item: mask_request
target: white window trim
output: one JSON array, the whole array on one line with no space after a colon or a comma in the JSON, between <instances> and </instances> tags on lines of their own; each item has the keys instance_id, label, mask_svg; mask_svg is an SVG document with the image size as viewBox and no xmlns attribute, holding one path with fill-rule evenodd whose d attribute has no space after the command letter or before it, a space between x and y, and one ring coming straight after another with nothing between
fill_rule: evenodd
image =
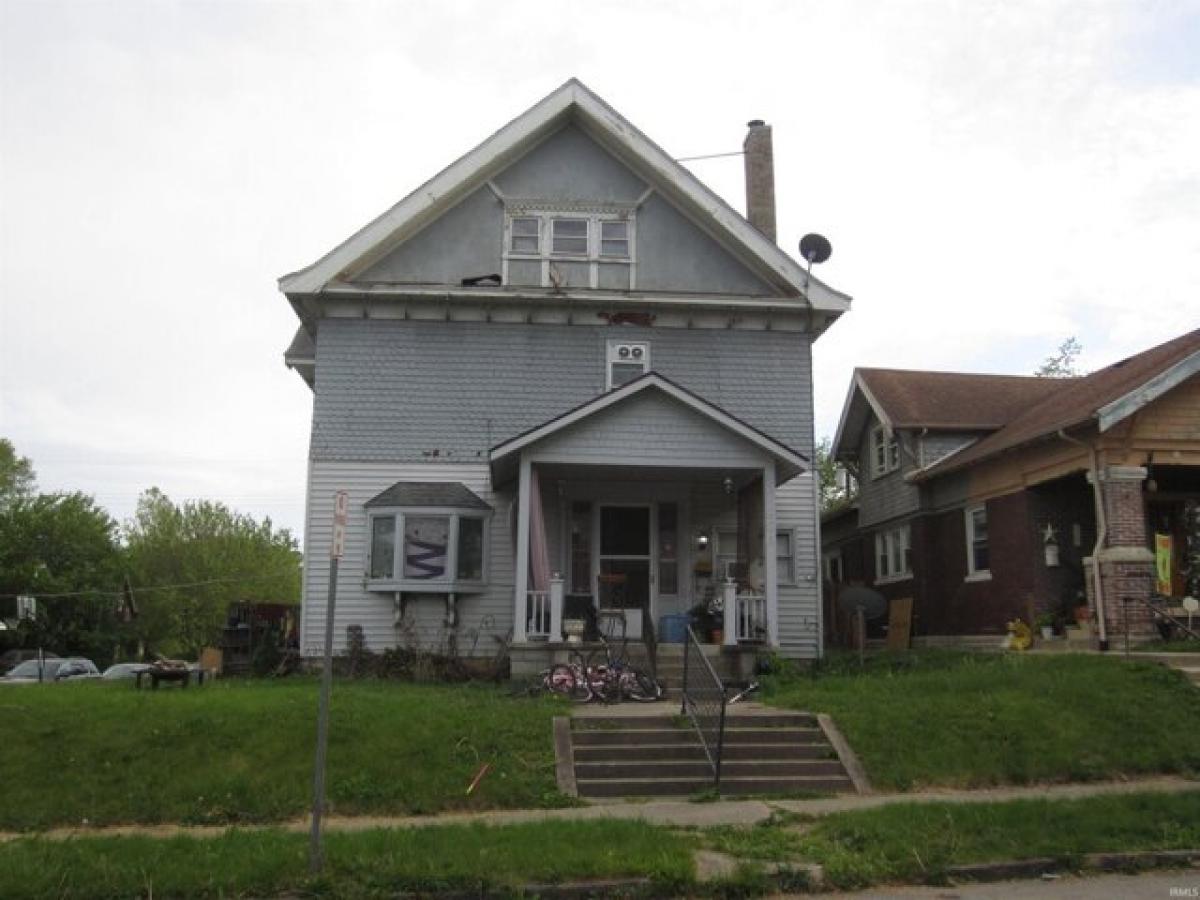
<instances>
[{"instance_id":1,"label":"white window trim","mask_svg":"<svg viewBox=\"0 0 1200 900\"><path fill-rule=\"evenodd\" d=\"M789 552L788 556L780 556L776 553L776 575L777 585L795 586L798 582L798 577L796 553L796 537L794 529L777 529L776 537L787 535ZM790 574L790 578L783 578L780 566L781 561L790 558L790 563L788 567Z\"/></svg>"},{"instance_id":2,"label":"white window trim","mask_svg":"<svg viewBox=\"0 0 1200 900\"><path fill-rule=\"evenodd\" d=\"M989 568L983 569L975 569L974 542L975 532L974 513L982 511L986 520L987 515L986 504L977 504L964 508L966 548L967 574L963 581L972 582L991 580L990 561L990 530L988 543L989 553Z\"/></svg>"},{"instance_id":3,"label":"white window trim","mask_svg":"<svg viewBox=\"0 0 1200 900\"><path fill-rule=\"evenodd\" d=\"M610 339L606 343L605 380L605 391L611 391L614 387L612 375L614 363L628 364L632 365L641 362L643 375L651 370L651 346L648 341L632 340ZM619 357L619 349L624 346L641 348L643 352L641 359L630 358L626 359Z\"/></svg>"},{"instance_id":4,"label":"white window trim","mask_svg":"<svg viewBox=\"0 0 1200 900\"><path fill-rule=\"evenodd\" d=\"M601 266L629 266L629 289L636 289L636 214L634 208L625 206L599 207L593 204L572 208L572 204L531 204L524 202L515 202L506 209L502 250L502 284L509 285L509 261L539 262L541 266L540 282L542 287L554 287L550 272L552 263L586 263L589 268L589 289L599 289L599 272ZM587 252L583 254L553 252L553 219L582 219L587 221ZM536 218L539 222L538 253L512 251L512 221L520 218ZM601 255L602 222L623 221L627 223L628 256Z\"/></svg>"},{"instance_id":5,"label":"white window trim","mask_svg":"<svg viewBox=\"0 0 1200 900\"><path fill-rule=\"evenodd\" d=\"M840 548L829 551L825 551L822 555L822 572L825 579L834 584L839 584L844 583L844 575L842 553ZM833 566L836 561L838 569L838 577L835 579L833 575Z\"/></svg>"},{"instance_id":6,"label":"white window trim","mask_svg":"<svg viewBox=\"0 0 1200 900\"><path fill-rule=\"evenodd\" d=\"M871 429L869 443L869 469L873 479L878 479L900 468L900 457L899 436L893 431L889 440L887 432L883 425L876 425ZM879 450L883 451L884 458L881 466L879 462Z\"/></svg>"},{"instance_id":7,"label":"white window trim","mask_svg":"<svg viewBox=\"0 0 1200 900\"><path fill-rule=\"evenodd\" d=\"M874 583L878 585L896 583L912 579L913 573L908 558L911 553L911 527L909 523L877 531L875 535L875 562L876 576ZM902 559L907 568L902 571L891 571L892 559L896 541L899 534L904 534ZM888 562L888 571L884 573L879 572L879 560L885 549Z\"/></svg>"},{"instance_id":8,"label":"white window trim","mask_svg":"<svg viewBox=\"0 0 1200 900\"><path fill-rule=\"evenodd\" d=\"M489 578L491 543L490 525L491 513L477 509L446 507L379 507L369 510L367 520L364 580L369 591L405 591L425 593L465 593L478 592L487 587ZM409 515L449 517L446 577L442 579L404 579L403 574L404 518ZM457 578L459 520L465 518L478 519L483 521L482 576L481 580L466 580ZM394 518L396 522L393 538L393 559L392 578L373 578L371 556L373 549L374 521L379 518Z\"/></svg>"}]
</instances>

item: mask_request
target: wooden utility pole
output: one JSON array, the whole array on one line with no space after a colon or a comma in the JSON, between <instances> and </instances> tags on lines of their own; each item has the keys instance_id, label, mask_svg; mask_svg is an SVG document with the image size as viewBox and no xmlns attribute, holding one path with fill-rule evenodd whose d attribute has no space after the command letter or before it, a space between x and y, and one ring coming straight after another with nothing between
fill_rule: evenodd
<instances>
[{"instance_id":1,"label":"wooden utility pole","mask_svg":"<svg viewBox=\"0 0 1200 900\"><path fill-rule=\"evenodd\" d=\"M318 874L324 865L321 827L325 798L325 777L328 736L329 709L332 679L333 640L338 569L344 546L344 539L348 513L348 497L346 491L338 491L335 497L334 525L330 556L329 582L326 614L322 676L319 699L316 748L315 753L313 803L309 857L309 869L312 874Z\"/></svg>"}]
</instances>

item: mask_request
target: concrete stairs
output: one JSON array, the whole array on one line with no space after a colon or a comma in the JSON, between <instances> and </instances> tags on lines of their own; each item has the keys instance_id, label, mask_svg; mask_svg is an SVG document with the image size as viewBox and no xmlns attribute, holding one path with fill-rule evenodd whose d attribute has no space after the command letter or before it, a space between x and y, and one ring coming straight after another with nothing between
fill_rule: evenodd
<instances>
[{"instance_id":1,"label":"concrete stairs","mask_svg":"<svg viewBox=\"0 0 1200 900\"><path fill-rule=\"evenodd\" d=\"M657 648L657 665L656 669L658 680L664 691L664 699L674 700L678 701L681 697L681 688L683 677L683 644L659 644ZM705 655L719 677L728 685L735 681L730 660L721 652L721 648L709 645ZM634 663L649 671L648 658L643 662Z\"/></svg>"},{"instance_id":2,"label":"concrete stairs","mask_svg":"<svg viewBox=\"0 0 1200 900\"><path fill-rule=\"evenodd\" d=\"M570 734L576 788L580 797L601 798L693 795L712 788L713 772L694 728L687 720L671 715L640 716L573 717ZM854 786L815 716L799 713L739 715L727 715L720 793L726 795L821 793L852 791Z\"/></svg>"}]
</instances>

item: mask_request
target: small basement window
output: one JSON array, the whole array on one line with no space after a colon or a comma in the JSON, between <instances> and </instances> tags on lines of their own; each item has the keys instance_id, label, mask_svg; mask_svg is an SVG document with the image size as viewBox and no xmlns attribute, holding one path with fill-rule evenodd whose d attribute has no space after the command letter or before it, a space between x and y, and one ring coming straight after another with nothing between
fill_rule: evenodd
<instances>
[{"instance_id":1,"label":"small basement window","mask_svg":"<svg viewBox=\"0 0 1200 900\"><path fill-rule=\"evenodd\" d=\"M370 590L438 592L467 592L481 590L487 583L488 529L491 507L463 485L456 483L399 482L367 503L369 529L368 586Z\"/></svg>"}]
</instances>

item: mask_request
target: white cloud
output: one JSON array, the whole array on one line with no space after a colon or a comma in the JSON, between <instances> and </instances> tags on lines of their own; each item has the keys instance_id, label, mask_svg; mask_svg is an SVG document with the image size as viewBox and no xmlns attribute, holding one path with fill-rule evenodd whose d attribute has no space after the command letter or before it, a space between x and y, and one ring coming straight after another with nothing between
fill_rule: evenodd
<instances>
[{"instance_id":1,"label":"white cloud","mask_svg":"<svg viewBox=\"0 0 1200 900\"><path fill-rule=\"evenodd\" d=\"M1088 365L1100 366L1200 323L1200 71L1178 36L1198 33L1195 7L1030 0L1008 3L620 2L564 7L563 3L106 3L9 0L0 29L0 430L33 457L45 484L91 490L121 516L150 483L179 496L213 495L300 529L310 393L279 359L295 323L273 279L308 263L571 75L579 76L673 154L738 150L746 119L765 117L775 130L781 244L790 250L807 230L827 233L835 253L818 274L855 296L855 309L819 342L816 358L818 433L831 433L854 364L1029 371L1070 333L1080 336ZM740 208L742 163L737 158L692 164L695 171Z\"/></svg>"}]
</instances>

